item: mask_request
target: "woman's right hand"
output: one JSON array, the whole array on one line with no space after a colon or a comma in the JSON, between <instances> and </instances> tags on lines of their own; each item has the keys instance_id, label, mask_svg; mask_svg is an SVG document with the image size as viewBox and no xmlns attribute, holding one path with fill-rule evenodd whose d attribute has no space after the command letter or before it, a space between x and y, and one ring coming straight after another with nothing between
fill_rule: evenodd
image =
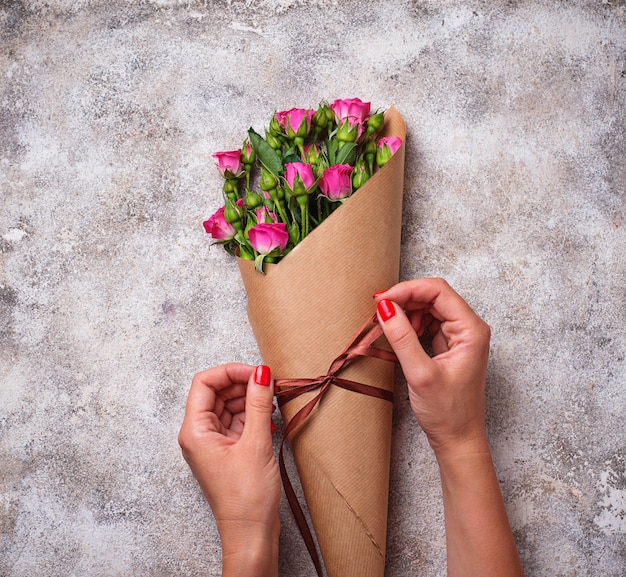
<instances>
[{"instance_id":1,"label":"woman's right hand","mask_svg":"<svg viewBox=\"0 0 626 577\"><path fill-rule=\"evenodd\" d=\"M440 468L446 531L448 577L523 577L522 567L508 520L487 441L485 426L485 379L489 351L490 329L446 282L440 279L419 279L398 284L383 293L375 294L379 318L385 334L401 363L408 385L411 406L435 453ZM418 338L426 331L431 335L433 357L428 356Z\"/></svg>"},{"instance_id":2,"label":"woman's right hand","mask_svg":"<svg viewBox=\"0 0 626 577\"><path fill-rule=\"evenodd\" d=\"M436 455L439 460L457 452L485 450L486 445L485 422L485 380L489 350L490 330L487 324L477 316L466 302L443 279L419 279L400 283L375 296L380 321L387 339L398 357L407 381L411 406ZM432 339L432 357L427 354L419 339L427 331Z\"/></svg>"}]
</instances>

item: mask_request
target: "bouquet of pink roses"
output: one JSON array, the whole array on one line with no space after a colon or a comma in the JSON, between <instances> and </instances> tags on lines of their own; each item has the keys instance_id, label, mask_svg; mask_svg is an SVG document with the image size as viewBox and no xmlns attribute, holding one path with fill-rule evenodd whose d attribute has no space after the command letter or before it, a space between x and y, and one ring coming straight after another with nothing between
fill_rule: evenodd
<instances>
[{"instance_id":1,"label":"bouquet of pink roses","mask_svg":"<svg viewBox=\"0 0 626 577\"><path fill-rule=\"evenodd\" d=\"M219 169L225 180L223 188L225 204L204 223L205 230L228 251L248 260L254 260L257 270L263 272L263 262L274 263L287 254L318 225L343 203L392 157L401 144L401 139L393 136L379 136L384 124L384 112L370 113L370 103L355 98L320 104L316 110L295 108L273 114L264 138L251 127L241 149L214 153Z\"/></svg>"},{"instance_id":2,"label":"bouquet of pink roses","mask_svg":"<svg viewBox=\"0 0 626 577\"><path fill-rule=\"evenodd\" d=\"M370 114L370 104L354 98L320 105L316 110L294 109L274 114L263 137L251 129L240 150L215 154L224 179L224 206L203 224L208 234L237 258L248 299L248 317L263 359L277 379L277 397L326 572L329 577L383 577L385 558L394 368L377 326L367 322L374 314L372 294L398 281L406 125L395 108ZM315 544L288 478L283 477L286 493L319 577L323 574ZM286 472L280 449L281 472Z\"/></svg>"}]
</instances>

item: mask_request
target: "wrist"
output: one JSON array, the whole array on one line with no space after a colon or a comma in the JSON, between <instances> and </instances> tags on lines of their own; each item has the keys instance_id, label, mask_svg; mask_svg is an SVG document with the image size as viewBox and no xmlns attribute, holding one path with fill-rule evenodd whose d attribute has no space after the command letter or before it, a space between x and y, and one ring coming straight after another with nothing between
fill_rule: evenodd
<instances>
[{"instance_id":1,"label":"wrist","mask_svg":"<svg viewBox=\"0 0 626 577\"><path fill-rule=\"evenodd\" d=\"M235 522L222 523L218 525L222 544L222 562L223 568L222 577L242 577L252 575L263 577L278 577L278 553L279 523L277 519L275 528L262 524Z\"/></svg>"},{"instance_id":2,"label":"wrist","mask_svg":"<svg viewBox=\"0 0 626 577\"><path fill-rule=\"evenodd\" d=\"M438 463L440 468L445 467L459 463L475 461L482 461L487 458L491 461L491 453L485 432L483 432L474 436L460 440L450 441L446 443L442 443L433 448Z\"/></svg>"}]
</instances>

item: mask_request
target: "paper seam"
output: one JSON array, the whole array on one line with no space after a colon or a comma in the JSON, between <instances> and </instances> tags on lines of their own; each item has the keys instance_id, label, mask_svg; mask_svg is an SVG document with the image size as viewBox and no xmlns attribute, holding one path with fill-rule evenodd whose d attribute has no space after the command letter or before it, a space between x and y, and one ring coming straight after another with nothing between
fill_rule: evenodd
<instances>
[{"instance_id":1,"label":"paper seam","mask_svg":"<svg viewBox=\"0 0 626 577\"><path fill-rule=\"evenodd\" d=\"M356 518L363 529L365 533L373 544L381 557L384 558L384 553L372 533L368 530L367 526L355 510L351 506L347 500L332 482L331 484L333 488L341 498L346 506L352 513Z\"/></svg>"}]
</instances>

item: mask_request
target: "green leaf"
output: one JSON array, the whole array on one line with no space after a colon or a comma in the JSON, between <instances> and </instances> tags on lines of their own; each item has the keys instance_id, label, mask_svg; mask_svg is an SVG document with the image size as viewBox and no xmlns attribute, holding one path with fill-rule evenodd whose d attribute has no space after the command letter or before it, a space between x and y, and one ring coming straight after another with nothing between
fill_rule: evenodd
<instances>
[{"instance_id":1,"label":"green leaf","mask_svg":"<svg viewBox=\"0 0 626 577\"><path fill-rule=\"evenodd\" d=\"M283 162L284 164L293 163L298 163L302 162L302 159L296 154L288 154L283 158Z\"/></svg>"},{"instance_id":2,"label":"green leaf","mask_svg":"<svg viewBox=\"0 0 626 577\"><path fill-rule=\"evenodd\" d=\"M327 142L327 147L329 163L330 166L337 164L335 160L338 146L338 141L330 138Z\"/></svg>"},{"instance_id":3,"label":"green leaf","mask_svg":"<svg viewBox=\"0 0 626 577\"><path fill-rule=\"evenodd\" d=\"M343 147L339 151L336 156L335 164L353 164L356 160L356 144L351 142L349 143L345 143Z\"/></svg>"},{"instance_id":4,"label":"green leaf","mask_svg":"<svg viewBox=\"0 0 626 577\"><path fill-rule=\"evenodd\" d=\"M251 128L248 131L249 138L259 160L266 170L267 170L275 176L279 177L282 170L282 162L274 149L268 144L266 140L257 133Z\"/></svg>"}]
</instances>

